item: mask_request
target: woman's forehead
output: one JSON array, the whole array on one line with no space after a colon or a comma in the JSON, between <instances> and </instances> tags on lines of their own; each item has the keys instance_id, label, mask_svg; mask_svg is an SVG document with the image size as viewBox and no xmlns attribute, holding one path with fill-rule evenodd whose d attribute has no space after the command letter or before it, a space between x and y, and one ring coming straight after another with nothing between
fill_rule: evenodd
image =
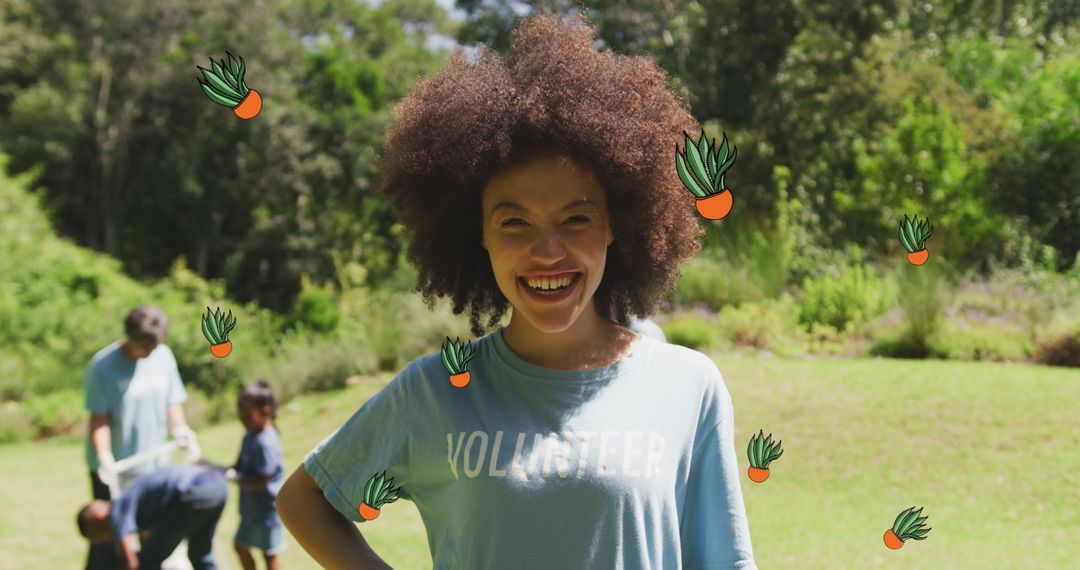
<instances>
[{"instance_id":1,"label":"woman's forehead","mask_svg":"<svg viewBox=\"0 0 1080 570\"><path fill-rule=\"evenodd\" d=\"M483 197L486 210L493 210L497 207L516 206L523 209L536 208L563 208L569 205L580 207L591 205L601 208L606 202L605 192L592 172L585 168L568 163L559 163L552 159L532 162L494 176L485 187Z\"/></svg>"}]
</instances>

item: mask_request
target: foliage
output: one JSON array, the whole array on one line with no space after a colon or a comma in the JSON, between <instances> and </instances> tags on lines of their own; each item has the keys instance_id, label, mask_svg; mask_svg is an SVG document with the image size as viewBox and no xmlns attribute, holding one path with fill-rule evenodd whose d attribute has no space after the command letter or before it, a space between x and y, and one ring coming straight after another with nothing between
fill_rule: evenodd
<instances>
[{"instance_id":1,"label":"foliage","mask_svg":"<svg viewBox=\"0 0 1080 570\"><path fill-rule=\"evenodd\" d=\"M888 281L882 279L869 267L853 263L833 268L817 278L806 277L803 284L801 310L798 321L807 326L817 323L829 325L839 330L845 330L858 326L883 313L892 306L894 291L890 290Z\"/></svg>"},{"instance_id":2,"label":"foliage","mask_svg":"<svg viewBox=\"0 0 1080 570\"><path fill-rule=\"evenodd\" d=\"M341 314L336 304L336 300L332 292L322 288L316 288L305 282L301 292L297 298L290 314L290 326L295 327L304 327L318 333L333 333L337 331L341 320Z\"/></svg>"},{"instance_id":3,"label":"foliage","mask_svg":"<svg viewBox=\"0 0 1080 570\"><path fill-rule=\"evenodd\" d=\"M270 383L279 402L287 402L305 393L324 391L343 387L349 377L373 373L377 368L377 359L373 350L351 339L310 337L305 335L289 335L283 342L281 348L272 358L254 365L249 376L253 378L264 378Z\"/></svg>"},{"instance_id":4,"label":"foliage","mask_svg":"<svg viewBox=\"0 0 1080 570\"><path fill-rule=\"evenodd\" d=\"M900 308L904 314L904 326L899 331L891 330L876 338L870 350L871 355L907 358L947 357L938 341L946 316L946 307L950 304L954 286L952 273L942 260L935 264L917 267L905 266L891 273L890 280L896 283Z\"/></svg>"},{"instance_id":5,"label":"foliage","mask_svg":"<svg viewBox=\"0 0 1080 570\"><path fill-rule=\"evenodd\" d=\"M746 346L780 353L793 345L798 345L802 338L802 330L798 321L799 309L793 298L786 295L780 299L744 304L738 307L728 306L721 311L717 319L717 328L721 337L739 346Z\"/></svg>"},{"instance_id":6,"label":"foliage","mask_svg":"<svg viewBox=\"0 0 1080 570\"><path fill-rule=\"evenodd\" d=\"M447 336L464 340L472 337L467 322L451 312L449 302L444 299L437 301L433 307L427 307L420 296L412 292L416 282L416 272L401 255L383 286L377 289L350 287L343 290L337 302L342 317L339 337L350 339L374 354L374 369L396 371L400 366L422 355L438 351ZM338 279L348 283L349 277L344 274Z\"/></svg>"},{"instance_id":7,"label":"foliage","mask_svg":"<svg viewBox=\"0 0 1080 570\"><path fill-rule=\"evenodd\" d=\"M386 0L375 6L349 0L306 0L155 3L120 0L103 3L0 3L0 30L7 41L0 49L0 132L16 173L38 168L44 204L61 233L122 260L124 269L137 277L164 277L180 256L204 279L223 280L231 297L287 313L295 306L304 274L317 284L332 283L342 267L363 267L363 285L377 286L395 270L402 245L387 205L376 192L379 176L375 159L393 119L391 108L421 77L439 68L446 54L431 47L435 33L506 49L514 26L529 10L586 11L603 45L625 55L650 57L669 74L669 83L713 136L724 132L743 152L729 176L743 235L784 229L792 247L786 263L768 267L769 255L731 256L718 268L703 262L689 270L722 271L731 287L690 275L686 287L714 307L777 297L784 281L799 283L836 248L857 244L874 256L898 251L891 231L903 213L929 214L940 229L930 246L961 263L984 267L992 260L1008 261L1010 245L1027 236L1058 251L1058 268L1068 268L1080 246L1077 147L1080 59L1077 11L1060 1L946 2L904 0L826 1L678 0L508 2L457 0L467 20L454 23L433 0ZM265 94L265 111L253 121L238 121L196 90L197 65L242 45L249 86Z\"/></svg>"},{"instance_id":8,"label":"foliage","mask_svg":"<svg viewBox=\"0 0 1080 570\"><path fill-rule=\"evenodd\" d=\"M143 302L158 304L170 318L170 334L166 341L175 354L186 386L212 395L228 393L242 382L246 364L268 358L280 323L267 311L231 303L221 293L221 283L207 283L191 273L180 260L168 278L152 284L140 283L122 274L115 260L57 238L40 207L38 195L26 192L27 179L14 180L0 174L0 276L0 379L0 399L20 402L19 413L28 416L36 432L49 433L73 426L82 416L80 395L84 370L94 353L124 336L122 320L130 308ZM231 366L223 366L210 354L201 330L201 319L206 305L229 306L238 320L237 328L230 336L237 348L229 358Z\"/></svg>"},{"instance_id":9,"label":"foliage","mask_svg":"<svg viewBox=\"0 0 1080 570\"><path fill-rule=\"evenodd\" d=\"M224 5L206 0L168 4L122 0L104 3L74 3L69 10L4 2L0 9L1 29L19 34L11 42L25 41L16 67L0 55L0 129L15 173L40 166L42 193L60 231L85 245L122 259L126 270L138 277L163 277L177 257L186 257L200 277L226 280L231 296L285 312L292 306L304 273L320 283L334 278L334 251L365 265L376 280L394 259L388 210L375 193L374 155L390 117L390 103L401 98L421 74L434 68L439 57L422 46L429 33L450 31L434 0L390 0L377 7L341 0L301 0L268 4L254 0L232 0ZM263 94L265 109L256 119L243 122L207 99L196 86L197 66L237 45L247 65L246 84ZM401 28L403 20L417 25L410 34Z\"/></svg>"},{"instance_id":10,"label":"foliage","mask_svg":"<svg viewBox=\"0 0 1080 570\"><path fill-rule=\"evenodd\" d=\"M1039 363L1053 365L1072 367L1080 367L1080 330L1064 334L1043 343L1037 348L1034 357L1034 361Z\"/></svg>"},{"instance_id":11,"label":"foliage","mask_svg":"<svg viewBox=\"0 0 1080 570\"><path fill-rule=\"evenodd\" d=\"M1035 350L1034 343L1022 330L1006 328L987 323L973 322L964 322L945 326L934 340L935 345L944 358L955 360L971 360L1020 362L1027 361Z\"/></svg>"},{"instance_id":12,"label":"foliage","mask_svg":"<svg viewBox=\"0 0 1080 570\"><path fill-rule=\"evenodd\" d=\"M1014 98L1016 110L1013 120L1005 134L1000 159L992 168L991 189L993 198L1000 209L1022 220L1033 239L1054 247L1058 255L1057 269L1066 269L1080 251L1080 134L1080 54L1073 54L1048 63L1023 81Z\"/></svg>"},{"instance_id":13,"label":"foliage","mask_svg":"<svg viewBox=\"0 0 1080 570\"><path fill-rule=\"evenodd\" d=\"M665 324L662 328L669 343L681 345L694 349L707 349L716 341L717 335L714 325L700 315L691 313L683 315L675 316Z\"/></svg>"},{"instance_id":14,"label":"foliage","mask_svg":"<svg viewBox=\"0 0 1080 570\"><path fill-rule=\"evenodd\" d=\"M880 250L896 250L896 223L909 214L929 218L937 228L942 228L928 246L933 250L957 258L971 258L973 252L984 250L999 235L994 235L1002 222L988 215L983 199L985 193L980 176L983 166L979 158L968 156L962 131L944 106L928 98L918 97L904 101L904 113L893 128L870 150L862 140L856 140L853 148L857 174L862 182L859 193L853 195L839 194L837 205L841 212L859 212L862 220L877 222L863 231Z\"/></svg>"},{"instance_id":15,"label":"foliage","mask_svg":"<svg viewBox=\"0 0 1080 570\"><path fill-rule=\"evenodd\" d=\"M725 220L708 224L703 252L687 262L683 268L678 288L673 298L686 306L699 302L714 310L719 310L725 306L778 297L786 285L791 254L786 241L774 239L778 232L770 227L754 228L749 224Z\"/></svg>"}]
</instances>

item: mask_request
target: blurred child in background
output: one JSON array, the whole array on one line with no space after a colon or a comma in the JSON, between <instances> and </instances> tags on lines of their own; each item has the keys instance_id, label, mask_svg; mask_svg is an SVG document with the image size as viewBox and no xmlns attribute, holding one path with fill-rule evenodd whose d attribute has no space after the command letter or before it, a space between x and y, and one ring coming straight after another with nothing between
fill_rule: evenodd
<instances>
[{"instance_id":1,"label":"blurred child in background","mask_svg":"<svg viewBox=\"0 0 1080 570\"><path fill-rule=\"evenodd\" d=\"M245 570L254 570L256 566L251 549L262 550L268 570L280 570L278 556L284 549L284 527L275 507L275 500L284 480L284 461L282 444L272 421L276 416L276 401L269 384L261 379L241 391L237 404L238 413L246 431L234 470L236 483L240 486L240 499L239 506L241 521L233 544Z\"/></svg>"}]
</instances>

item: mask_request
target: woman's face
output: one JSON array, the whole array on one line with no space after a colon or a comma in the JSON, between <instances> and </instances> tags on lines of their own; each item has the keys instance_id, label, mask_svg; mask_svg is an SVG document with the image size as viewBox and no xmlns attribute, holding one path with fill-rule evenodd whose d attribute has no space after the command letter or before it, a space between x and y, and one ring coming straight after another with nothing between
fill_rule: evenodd
<instances>
[{"instance_id":1,"label":"woman's face","mask_svg":"<svg viewBox=\"0 0 1080 570\"><path fill-rule=\"evenodd\" d=\"M537 329L549 333L561 332L571 326L585 309L591 307L592 298L604 274L607 250L613 238L604 189L590 171L564 159L545 155L491 178L483 192L483 247L488 251L498 287L514 307L514 315L523 317Z\"/></svg>"}]
</instances>

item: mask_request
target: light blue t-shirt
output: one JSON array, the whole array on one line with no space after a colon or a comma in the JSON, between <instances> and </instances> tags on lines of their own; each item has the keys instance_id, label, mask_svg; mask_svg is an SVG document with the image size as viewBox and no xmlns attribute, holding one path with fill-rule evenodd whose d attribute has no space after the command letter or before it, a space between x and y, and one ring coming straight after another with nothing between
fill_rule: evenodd
<instances>
[{"instance_id":1,"label":"light blue t-shirt","mask_svg":"<svg viewBox=\"0 0 1080 570\"><path fill-rule=\"evenodd\" d=\"M417 359L307 455L304 464L329 501L344 517L360 523L358 510L368 478L385 470L402 498L413 501L424 520L435 570L504 568L549 570L554 568L755 569L734 444L732 400L713 360L696 351L639 335L630 354L609 366L583 371L561 371L538 366L521 359L506 344L501 329L473 342L477 354L469 366L471 381L465 388L453 388L437 353ZM395 502L384 505L382 517L394 517Z\"/></svg>"},{"instance_id":2,"label":"light blue t-shirt","mask_svg":"<svg viewBox=\"0 0 1080 570\"><path fill-rule=\"evenodd\" d=\"M84 374L85 406L92 413L108 413L110 418L112 453L117 461L166 443L169 433L167 410L169 406L186 402L187 396L181 380L174 355L167 345L161 344L147 357L134 362L120 351L120 342L115 342L94 355ZM169 463L169 457L164 455L155 460L148 461L121 476L123 482ZM89 435L86 442L86 458L90 469L95 470L99 464Z\"/></svg>"},{"instance_id":3,"label":"light blue t-shirt","mask_svg":"<svg viewBox=\"0 0 1080 570\"><path fill-rule=\"evenodd\" d=\"M257 490L241 487L240 492L239 509L242 520L249 524L271 526L282 524L275 507L275 500L284 482L284 459L281 441L277 430L271 426L258 433L245 433L235 469L239 475L251 477L269 477L267 490Z\"/></svg>"}]
</instances>

